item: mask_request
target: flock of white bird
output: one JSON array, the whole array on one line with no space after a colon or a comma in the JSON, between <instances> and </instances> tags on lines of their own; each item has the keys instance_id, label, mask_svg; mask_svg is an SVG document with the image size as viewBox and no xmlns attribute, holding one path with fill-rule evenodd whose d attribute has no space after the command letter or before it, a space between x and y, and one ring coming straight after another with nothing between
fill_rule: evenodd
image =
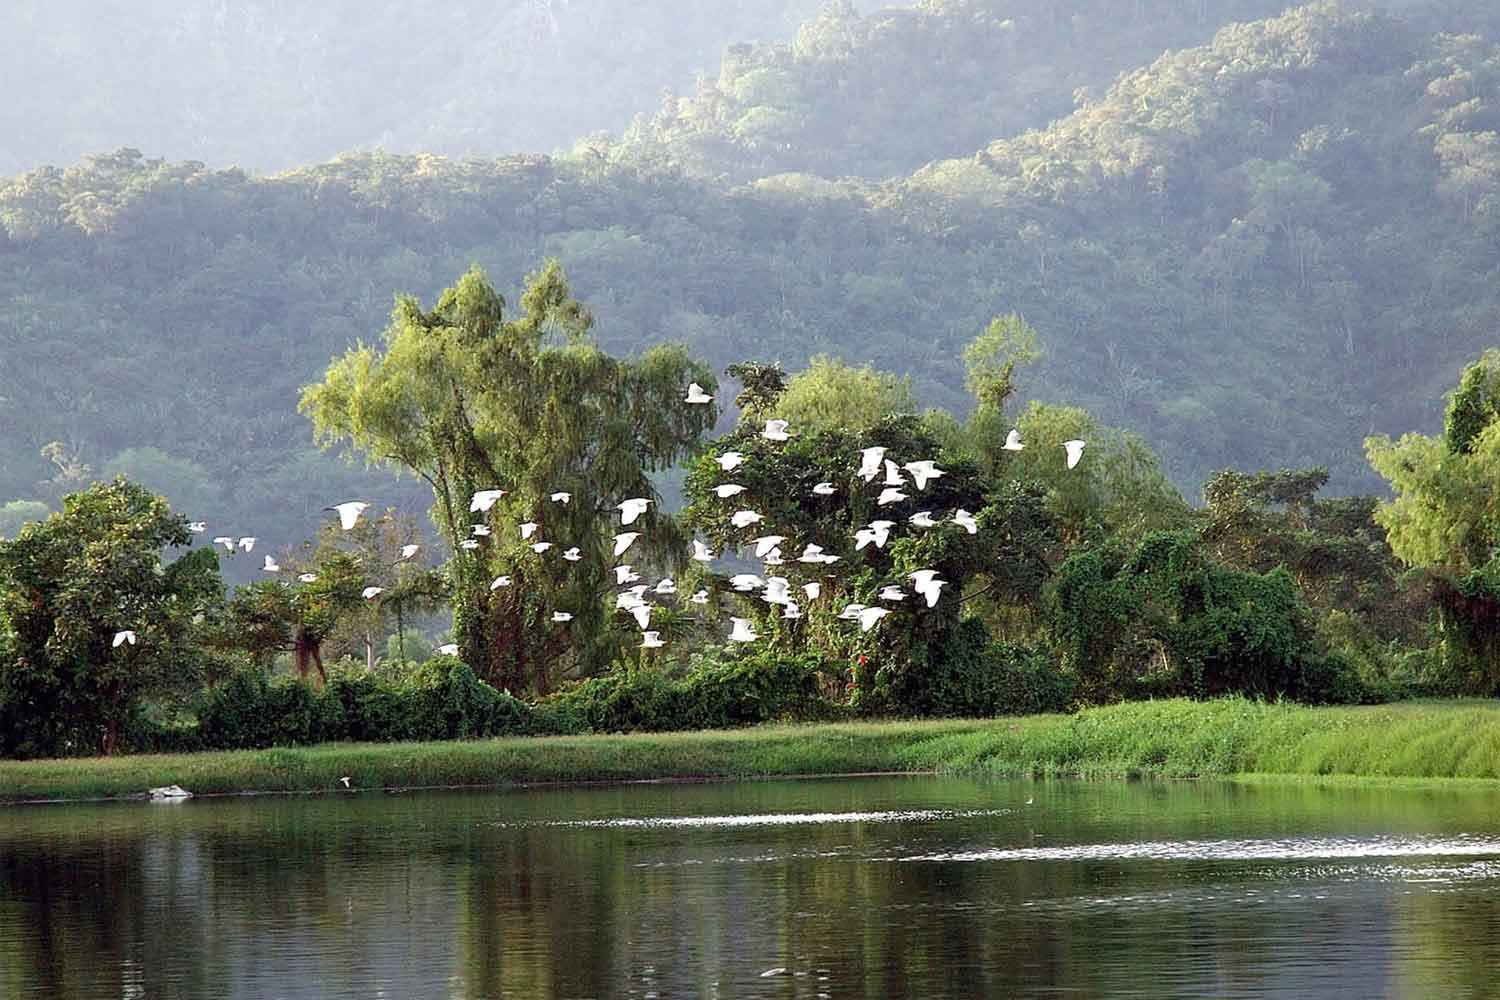
<instances>
[{"instance_id":1,"label":"flock of white bird","mask_svg":"<svg viewBox=\"0 0 1500 1000\"><path fill-rule=\"evenodd\" d=\"M809 581L800 588L803 597L794 596L789 578L769 572L788 561L782 549L786 536L766 533L745 542L767 570L766 576L746 573L730 576L729 587L739 593L759 592L763 602L782 607L781 618L795 620L804 617L799 600L820 600L822 583ZM883 475L875 505L882 507L913 498L902 490L909 485L920 494L931 481L945 474L931 459L898 464L886 457L886 447L861 448L859 475L868 485ZM613 566L618 593L615 608L632 616L642 631L641 649L665 647L660 630L649 629L654 608L647 596L663 597L677 594L676 582L669 576L647 585L628 562ZM934 608L946 584L932 568L907 573L912 593ZM836 618L857 623L867 633L892 611L887 606L847 603ZM897 522L878 518L854 533L855 552L871 545L883 550ZM364 501L347 501L324 509L337 512L342 530L352 530L371 504ZM617 505L622 529L631 525L654 503L647 497L628 498ZM538 556L554 548L554 543L536 536L541 525L529 521L518 524L519 535ZM495 488L473 493L468 512L486 515L507 491ZM747 643L759 640L752 618L731 617L730 642ZM832 565L842 559L809 542L794 560L804 564ZM257 540L253 535L236 538L225 535L212 539L230 554L252 551ZM788 420L768 419L759 436L774 443L790 440ZM759 512L744 506L729 515L730 525L746 530L766 520ZM469 536L458 543L461 549L475 551L494 531L490 524L474 523ZM621 531L613 536L613 558L618 561L642 535L639 531ZM941 524L931 510L920 510L905 519L912 528L931 529ZM884 585L875 600L897 605L909 596L899 583ZM979 529L974 515L959 507L948 520L973 536ZM742 452L728 451L715 458L723 474L731 473L746 462ZM1066 468L1073 469L1082 457L1086 442L1077 439L1064 442ZM690 383L684 403L704 406L714 399L697 383ZM743 485L727 481L712 487L718 499L731 499L747 491ZM717 557L702 541L693 539L691 559L707 564ZM1025 448L1019 430L1011 429L1002 448L1017 452ZM128 629L115 633L113 647L137 643L136 631ZM811 494L827 497L838 492L831 480L813 485ZM707 605L710 599L708 589L699 589L688 598L690 604ZM510 575L499 575L489 584L492 591L513 585ZM278 574L282 569L272 556L265 555L262 571ZM401 561L411 560L421 548L409 543L401 549ZM572 621L573 613L555 610L550 618L555 624ZM362 598L373 601L385 590L371 585L362 591ZM559 491L549 495L549 502L568 504L572 494ZM575 562L582 558L579 547L563 550L562 559ZM195 535L207 532L206 522L194 521L188 527ZM457 643L439 646L440 654L457 654ZM297 576L303 584L317 581L313 572Z\"/></svg>"}]
</instances>

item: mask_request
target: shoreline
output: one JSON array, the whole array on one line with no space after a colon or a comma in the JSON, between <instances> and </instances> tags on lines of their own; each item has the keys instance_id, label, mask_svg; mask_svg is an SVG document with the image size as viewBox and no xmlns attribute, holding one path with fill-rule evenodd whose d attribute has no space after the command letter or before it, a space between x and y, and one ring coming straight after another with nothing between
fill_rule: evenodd
<instances>
[{"instance_id":1,"label":"shoreline","mask_svg":"<svg viewBox=\"0 0 1500 1000\"><path fill-rule=\"evenodd\" d=\"M0 762L0 805L51 804L140 800L151 787L178 784L200 797L479 788L500 788L930 774L990 775L995 777L1184 778L1343 784L1470 784L1500 787L1500 702L1473 700L1423 701L1374 706L1311 707L1227 698L1197 703L1180 699L1105 706L1070 715L789 725L689 732L507 738L426 743L348 743L242 751ZM349 792L338 781L346 774L352 779Z\"/></svg>"}]
</instances>

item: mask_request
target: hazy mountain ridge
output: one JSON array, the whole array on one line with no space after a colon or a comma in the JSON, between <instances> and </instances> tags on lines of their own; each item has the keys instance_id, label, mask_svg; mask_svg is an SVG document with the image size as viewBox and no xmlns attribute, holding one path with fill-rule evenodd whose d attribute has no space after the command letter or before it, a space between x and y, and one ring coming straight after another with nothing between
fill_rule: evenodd
<instances>
[{"instance_id":1,"label":"hazy mountain ridge","mask_svg":"<svg viewBox=\"0 0 1500 1000\"><path fill-rule=\"evenodd\" d=\"M334 494L376 487L316 456L295 393L351 341L376 337L395 289L429 296L476 260L504 287L551 254L561 257L612 350L677 339L717 364L754 356L797 365L820 350L911 374L924 402L964 406L957 349L995 313L1018 309L1041 331L1048 357L1024 382L1027 394L1084 404L1104 419L1143 432L1189 489L1210 469L1330 463L1338 486L1372 486L1359 446L1365 433L1432 425L1459 362L1493 340L1499 161L1488 142L1500 56L1491 39L1433 37L1416 23L1320 5L1220 32L1209 45L1164 56L1047 128L992 142L975 156L936 163L885 185L791 173L728 189L628 153L461 161L367 153L266 178L118 153L0 183L0 415L8 445L0 454L0 497L52 497L65 481L68 454L102 472L117 468L235 517L285 518L289 535ZM66 445L50 462L38 452L50 440Z\"/></svg>"}]
</instances>

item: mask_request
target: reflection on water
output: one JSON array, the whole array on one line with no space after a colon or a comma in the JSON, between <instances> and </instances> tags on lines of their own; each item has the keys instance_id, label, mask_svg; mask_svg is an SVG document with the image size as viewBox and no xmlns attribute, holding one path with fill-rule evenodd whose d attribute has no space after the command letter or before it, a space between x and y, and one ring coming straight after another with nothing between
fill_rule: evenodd
<instances>
[{"instance_id":1,"label":"reflection on water","mask_svg":"<svg viewBox=\"0 0 1500 1000\"><path fill-rule=\"evenodd\" d=\"M908 996L1368 997L1493 996L1500 942L1500 795L1483 791L1341 790L1160 783L1024 783L926 777L504 792L196 800L170 810L137 804L10 809L0 812L0 997L879 997Z\"/></svg>"}]
</instances>

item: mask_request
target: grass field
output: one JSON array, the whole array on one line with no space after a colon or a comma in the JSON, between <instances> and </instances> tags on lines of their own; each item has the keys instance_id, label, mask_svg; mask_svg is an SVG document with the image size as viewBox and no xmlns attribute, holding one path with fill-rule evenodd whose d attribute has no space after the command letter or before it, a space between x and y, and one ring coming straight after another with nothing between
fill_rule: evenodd
<instances>
[{"instance_id":1,"label":"grass field","mask_svg":"<svg viewBox=\"0 0 1500 1000\"><path fill-rule=\"evenodd\" d=\"M980 720L897 721L663 734L606 735L401 744L334 744L294 749L0 763L0 802L116 797L141 793L151 787L176 783L197 794L332 791L346 774L356 788L378 788L564 782L756 777L886 771L937 771L1007 775L1165 776L1336 775L1376 779L1500 778L1500 701L1425 701L1381 706L1313 708L1226 699L1203 702L1176 700L1127 704L1056 715Z\"/></svg>"}]
</instances>

